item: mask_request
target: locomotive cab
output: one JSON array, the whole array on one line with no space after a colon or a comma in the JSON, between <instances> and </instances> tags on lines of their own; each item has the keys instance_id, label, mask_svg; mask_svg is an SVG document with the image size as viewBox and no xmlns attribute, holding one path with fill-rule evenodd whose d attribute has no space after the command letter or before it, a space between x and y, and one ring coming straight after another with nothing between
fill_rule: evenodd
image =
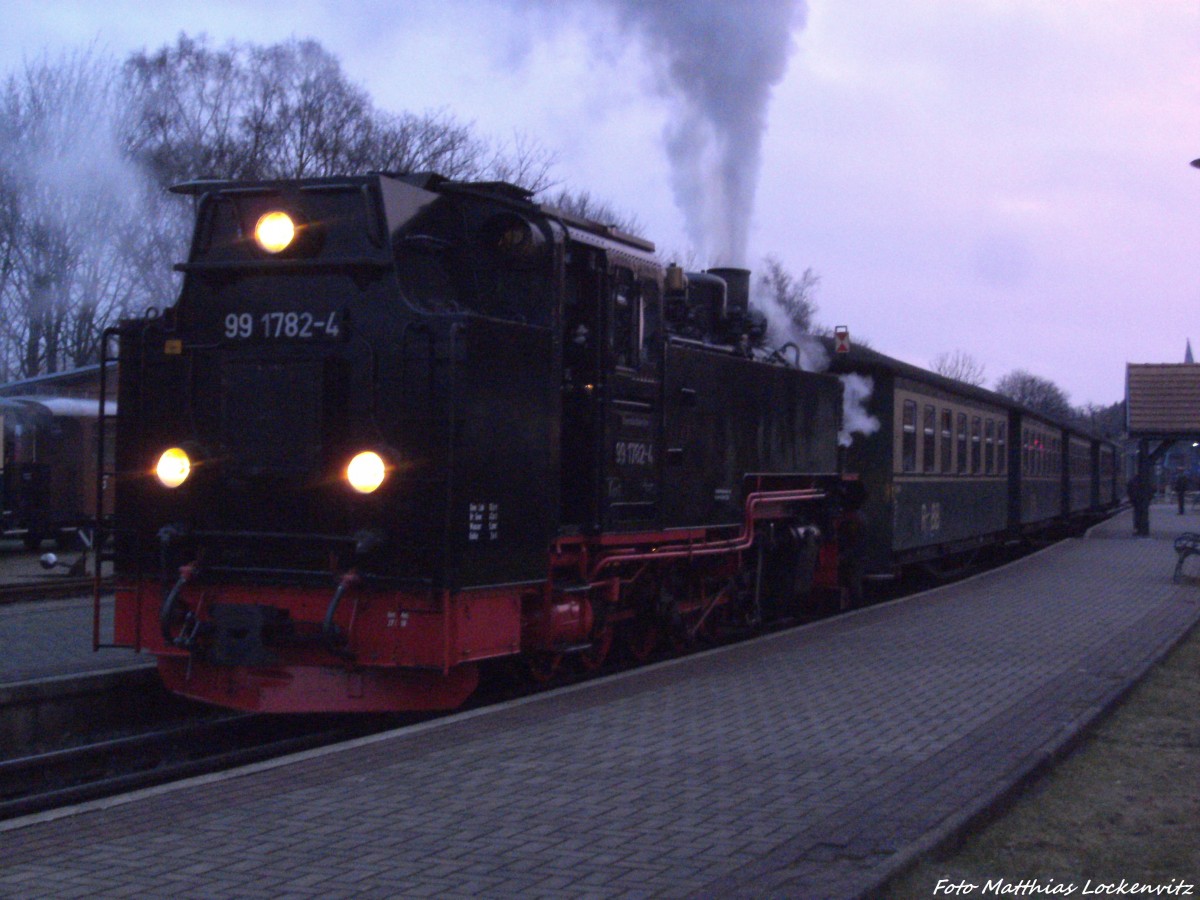
<instances>
[{"instance_id":1,"label":"locomotive cab","mask_svg":"<svg viewBox=\"0 0 1200 900\"><path fill-rule=\"evenodd\" d=\"M538 554L552 529L548 440L555 398L548 388L556 361L550 323L554 317L548 249L511 214L401 180L383 177L355 181L225 187L202 183L179 188L200 197L199 222L179 302L161 318L124 326L121 356L141 363L136 385L123 365L123 389L137 399L123 419L124 431L142 439L124 444L123 471L150 472L166 452L187 454L192 473L173 488L154 478L123 479L125 506L141 508L157 532L169 525L170 568L201 552L210 576L252 570L301 584L353 567L365 578L422 581L438 587L471 582L473 568L502 566L501 577L536 577L544 565ZM268 252L254 236L260 222L285 213L296 223L292 245ZM123 539L119 557L125 566L150 564L159 548ZM347 481L363 465L374 469L379 482L366 491ZM514 471L499 493L490 472ZM504 549L499 551L501 516L506 522Z\"/></svg>"}]
</instances>

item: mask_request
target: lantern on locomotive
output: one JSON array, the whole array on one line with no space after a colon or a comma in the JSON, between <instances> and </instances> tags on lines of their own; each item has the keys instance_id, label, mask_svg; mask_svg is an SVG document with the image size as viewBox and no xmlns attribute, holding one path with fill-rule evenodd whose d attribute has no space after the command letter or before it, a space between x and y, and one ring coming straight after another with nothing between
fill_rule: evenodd
<instances>
[{"instance_id":1,"label":"lantern on locomotive","mask_svg":"<svg viewBox=\"0 0 1200 900\"><path fill-rule=\"evenodd\" d=\"M549 667L570 653L595 662L618 628L645 643L663 618L699 626L748 592L735 584L756 557L778 570L777 535L817 533L834 476L841 389L836 380L762 362L745 349L712 343L746 306L726 299L724 278L703 275L706 334L683 334L663 309L664 271L645 241L538 206L511 185L453 183L432 175L376 176L269 182L193 182L174 189L197 198L197 224L178 302L158 317L124 321L116 330L119 352L116 507L113 527L117 642L154 653L168 689L209 702L264 711L385 710L453 708L476 687L482 662L519 655Z\"/></svg>"}]
</instances>

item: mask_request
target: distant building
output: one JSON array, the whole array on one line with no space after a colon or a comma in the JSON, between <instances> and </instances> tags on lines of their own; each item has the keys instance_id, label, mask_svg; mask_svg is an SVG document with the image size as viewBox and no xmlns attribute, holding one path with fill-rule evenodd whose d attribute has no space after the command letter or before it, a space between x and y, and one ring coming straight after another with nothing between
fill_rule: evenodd
<instances>
[{"instance_id":1,"label":"distant building","mask_svg":"<svg viewBox=\"0 0 1200 900\"><path fill-rule=\"evenodd\" d=\"M79 368L12 382L0 385L0 397L37 396L50 396L86 399L98 399L100 394L100 368L99 363ZM115 369L110 367L109 372L108 395L110 399L115 397Z\"/></svg>"},{"instance_id":2,"label":"distant building","mask_svg":"<svg viewBox=\"0 0 1200 900\"><path fill-rule=\"evenodd\" d=\"M1188 474L1194 486L1200 487L1200 373L1196 368L1189 337L1187 338L1183 364L1166 364L1128 365L1127 370L1127 416L1132 445L1136 446L1138 437L1152 436L1160 442L1159 449L1151 455L1153 484L1159 492L1168 493L1180 473Z\"/></svg>"}]
</instances>

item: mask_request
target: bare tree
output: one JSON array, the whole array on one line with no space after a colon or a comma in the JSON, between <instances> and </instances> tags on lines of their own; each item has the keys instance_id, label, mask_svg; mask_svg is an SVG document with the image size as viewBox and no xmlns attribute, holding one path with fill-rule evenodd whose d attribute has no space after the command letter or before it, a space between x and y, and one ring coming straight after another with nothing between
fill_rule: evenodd
<instances>
[{"instance_id":1,"label":"bare tree","mask_svg":"<svg viewBox=\"0 0 1200 900\"><path fill-rule=\"evenodd\" d=\"M100 331L124 312L130 300L137 263L128 251L128 238L137 218L131 199L138 175L125 160L115 124L120 103L115 65L87 50L55 60L40 59L9 75L4 84L0 136L0 184L5 198L0 203L3 260L0 272L0 301L9 377L29 377L95 361Z\"/></svg>"},{"instance_id":2,"label":"bare tree","mask_svg":"<svg viewBox=\"0 0 1200 900\"><path fill-rule=\"evenodd\" d=\"M1075 409L1072 414L1075 421L1102 437L1112 439L1117 439L1124 435L1127 429L1126 402L1122 400L1107 406L1089 403Z\"/></svg>"},{"instance_id":3,"label":"bare tree","mask_svg":"<svg viewBox=\"0 0 1200 900\"><path fill-rule=\"evenodd\" d=\"M232 43L215 50L206 39L181 35L172 46L133 55L125 65L126 82L138 116L129 138L130 152L153 170L161 185L201 177L240 178L292 178L365 173L369 171L432 171L453 179L505 179L537 192L549 188L553 156L527 137L518 135L510 142L489 142L445 111L391 114L377 109L364 89L348 80L338 60L316 41L293 39L269 46Z\"/></svg>"},{"instance_id":4,"label":"bare tree","mask_svg":"<svg viewBox=\"0 0 1200 900\"><path fill-rule=\"evenodd\" d=\"M550 190L555 184L551 171L556 161L556 156L542 145L523 133L516 133L510 141L494 142L494 147L487 159L484 173L485 177L519 185L536 194Z\"/></svg>"},{"instance_id":5,"label":"bare tree","mask_svg":"<svg viewBox=\"0 0 1200 900\"><path fill-rule=\"evenodd\" d=\"M1033 410L1061 420L1071 419L1072 411L1067 394L1053 382L1022 369L1017 369L999 379L995 387L996 391Z\"/></svg>"},{"instance_id":6,"label":"bare tree","mask_svg":"<svg viewBox=\"0 0 1200 900\"><path fill-rule=\"evenodd\" d=\"M956 350L951 353L942 353L930 363L931 369L941 375L973 386L982 387L985 383L985 366L969 354L961 350Z\"/></svg>"},{"instance_id":7,"label":"bare tree","mask_svg":"<svg viewBox=\"0 0 1200 900\"><path fill-rule=\"evenodd\" d=\"M373 108L366 91L347 80L337 59L313 40L292 40L283 43L244 50L241 76L244 80L246 109L241 140L247 151L245 177L316 177L352 173L371 167L371 139Z\"/></svg>"},{"instance_id":8,"label":"bare tree","mask_svg":"<svg viewBox=\"0 0 1200 900\"><path fill-rule=\"evenodd\" d=\"M375 118L373 140L378 159L377 169L400 172L431 171L452 179L468 179L479 175L478 161L485 152L485 146L470 130L444 111L420 115L411 113L391 114L381 113Z\"/></svg>"},{"instance_id":9,"label":"bare tree","mask_svg":"<svg viewBox=\"0 0 1200 900\"><path fill-rule=\"evenodd\" d=\"M205 38L193 39L182 33L174 44L150 53L135 53L124 64L125 87L131 111L126 137L128 154L162 186L196 177L239 177L245 175L255 148L245 145L247 107L246 84L237 46L231 45L218 51L209 47Z\"/></svg>"},{"instance_id":10,"label":"bare tree","mask_svg":"<svg viewBox=\"0 0 1200 900\"><path fill-rule=\"evenodd\" d=\"M543 198L543 202L548 206L574 216L613 227L630 234L639 234L642 227L635 216L618 210L611 204L595 197L589 191L572 191L566 188L561 188L556 192Z\"/></svg>"},{"instance_id":11,"label":"bare tree","mask_svg":"<svg viewBox=\"0 0 1200 900\"><path fill-rule=\"evenodd\" d=\"M180 35L174 43L156 51L135 53L121 67L88 51L28 65L6 77L0 96L0 344L0 378L32 376L95 360L100 332L121 315L143 307L169 305L179 288L172 266L184 253L193 215L189 201L164 191L172 183L201 178L260 179L359 174L371 171L432 171L454 179L510 180L534 192L549 190L554 156L524 136L502 143L487 141L445 112L392 114L377 110L366 91L346 78L337 59L314 41L294 39L270 46L231 43L216 49L205 39Z\"/></svg>"},{"instance_id":12,"label":"bare tree","mask_svg":"<svg viewBox=\"0 0 1200 900\"><path fill-rule=\"evenodd\" d=\"M768 255L763 261L763 270L758 279L760 301L772 304L783 313L792 329L803 334L812 333L816 327L815 316L818 309L814 296L821 279L811 268L807 268L798 279L791 274L776 257Z\"/></svg>"}]
</instances>

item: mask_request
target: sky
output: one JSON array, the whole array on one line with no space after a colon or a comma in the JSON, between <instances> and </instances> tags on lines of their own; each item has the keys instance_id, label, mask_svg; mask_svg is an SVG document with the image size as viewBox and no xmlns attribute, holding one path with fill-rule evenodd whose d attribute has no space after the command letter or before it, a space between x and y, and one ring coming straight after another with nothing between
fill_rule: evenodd
<instances>
[{"instance_id":1,"label":"sky","mask_svg":"<svg viewBox=\"0 0 1200 900\"><path fill-rule=\"evenodd\" d=\"M758 268L768 254L797 275L809 267L819 276L817 320L866 338L879 351L927 368L938 355L961 350L983 365L988 386L1018 367L1058 383L1075 406L1123 399L1126 362L1182 362L1187 339L1200 345L1200 171L1188 165L1200 155L1200 2L1180 0L722 0L296 0L288 3L176 0L0 0L0 75L32 59L90 46L115 57L172 43L179 34L267 44L295 37L317 39L383 110L445 111L499 142L524 134L554 154L560 183L630 213L667 259ZM713 239L714 197L732 192L745 198L736 233ZM754 71L759 90L745 115L728 115L741 101L726 90L742 71ZM684 28L709 29L709 39L692 45L678 35ZM703 146L722 160L682 158L679 150ZM703 189L700 199L680 186L689 178Z\"/></svg>"}]
</instances>

